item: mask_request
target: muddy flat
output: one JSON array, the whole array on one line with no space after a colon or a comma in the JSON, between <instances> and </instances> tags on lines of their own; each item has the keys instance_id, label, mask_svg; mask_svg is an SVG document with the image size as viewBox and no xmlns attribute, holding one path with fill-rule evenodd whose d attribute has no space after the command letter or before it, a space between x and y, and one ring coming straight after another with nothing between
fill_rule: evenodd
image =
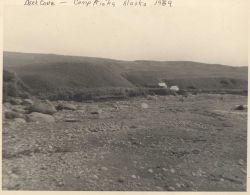
<instances>
[{"instance_id":1,"label":"muddy flat","mask_svg":"<svg viewBox=\"0 0 250 195\"><path fill-rule=\"evenodd\" d=\"M246 191L247 129L247 111L234 111L235 105L247 104L247 97L234 95L205 95L201 94L189 96L183 99L176 96L159 96L152 98L137 98L121 101L111 101L86 103L70 102L78 107L76 111L66 110L58 111L54 116L57 122L51 123L16 123L5 119L3 126L3 189L8 190L69 190L102 191ZM92 109L98 109L96 114Z\"/></svg>"}]
</instances>

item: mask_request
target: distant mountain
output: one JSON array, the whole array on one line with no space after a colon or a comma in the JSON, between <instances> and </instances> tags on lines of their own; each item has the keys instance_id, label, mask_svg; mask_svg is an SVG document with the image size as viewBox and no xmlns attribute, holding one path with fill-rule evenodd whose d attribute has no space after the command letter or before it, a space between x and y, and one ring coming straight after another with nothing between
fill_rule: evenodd
<instances>
[{"instance_id":1,"label":"distant mountain","mask_svg":"<svg viewBox=\"0 0 250 195\"><path fill-rule=\"evenodd\" d=\"M72 88L76 89L91 88L127 87L125 88L138 87L147 87L155 85L160 81L164 81L169 85L178 85L182 88L226 89L247 89L247 82L248 76L247 71L247 67L236 67L213 64L209 64L185 61L125 61L99 58L72 56L68 56L49 54L36 54L26 53L4 52L4 70L15 73L31 91L52 91L56 89L63 89Z\"/></svg>"}]
</instances>

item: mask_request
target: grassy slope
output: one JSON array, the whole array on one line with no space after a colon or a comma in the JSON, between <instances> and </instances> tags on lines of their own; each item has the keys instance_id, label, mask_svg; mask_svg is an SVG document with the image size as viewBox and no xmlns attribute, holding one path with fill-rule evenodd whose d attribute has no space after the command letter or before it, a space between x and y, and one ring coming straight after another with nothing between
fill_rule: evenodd
<instances>
[{"instance_id":1,"label":"grassy slope","mask_svg":"<svg viewBox=\"0 0 250 195\"><path fill-rule=\"evenodd\" d=\"M170 84L176 84L184 88L192 86L198 88L225 89L247 89L247 67L234 67L218 65L209 65L202 63L193 62L173 61L160 62L158 61L123 61L99 58L82 57L74 56L67 56L47 54L33 54L8 52L4 52L4 69L16 72L21 79L33 90L38 90L52 91L59 88L74 88L79 89L83 88L114 87L123 87L144 86L153 85L160 81L166 81Z\"/></svg>"},{"instance_id":2,"label":"grassy slope","mask_svg":"<svg viewBox=\"0 0 250 195\"><path fill-rule=\"evenodd\" d=\"M22 80L21 81L15 73L13 73L9 72L4 70L3 73L3 98L5 102L8 98L9 97L28 97L29 92L29 88L24 84Z\"/></svg>"},{"instance_id":3,"label":"grassy slope","mask_svg":"<svg viewBox=\"0 0 250 195\"><path fill-rule=\"evenodd\" d=\"M234 85L227 86L227 88L230 87L240 88L245 87L247 88L247 67L235 67L212 64L208 65L208 64L193 62L173 61L165 62L143 61L136 61L135 66L127 69L127 72L123 73L124 77L136 85L143 86L152 85L160 81L172 81L168 84L177 84L183 87L187 87L187 83L191 85L195 85L197 87L220 88L225 87L219 83L223 80L234 79ZM214 80L213 78L218 78Z\"/></svg>"},{"instance_id":4,"label":"grassy slope","mask_svg":"<svg viewBox=\"0 0 250 195\"><path fill-rule=\"evenodd\" d=\"M60 88L87 88L110 87L132 87L132 84L119 74L115 68L112 68L112 60L107 60L103 59L78 57L64 56L53 55L31 54L9 53L4 53L4 68L10 71L16 72L23 81L32 89L37 90L41 90L45 89L49 91Z\"/></svg>"}]
</instances>

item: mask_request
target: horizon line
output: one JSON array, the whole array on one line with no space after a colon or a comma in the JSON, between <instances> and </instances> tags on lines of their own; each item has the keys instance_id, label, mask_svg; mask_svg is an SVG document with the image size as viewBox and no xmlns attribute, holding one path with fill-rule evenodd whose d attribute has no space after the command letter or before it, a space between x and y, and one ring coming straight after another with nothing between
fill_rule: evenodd
<instances>
[{"instance_id":1,"label":"horizon line","mask_svg":"<svg viewBox=\"0 0 250 195\"><path fill-rule=\"evenodd\" d=\"M31 52L27 52L15 51L3 50L3 54L4 52L13 53L27 54L48 55L53 55L62 56L75 57L90 58L103 59L116 61L131 62L137 62L141 61L150 62L187 62L200 63L209 65L213 65L226 66L239 68L244 67L248 67L248 63L247 65L239 65L237 66L225 64L211 63L198 61L184 60L147 60L143 59L131 60L118 59L114 58L103 57L91 56L77 55L65 54L53 53L49 53Z\"/></svg>"}]
</instances>

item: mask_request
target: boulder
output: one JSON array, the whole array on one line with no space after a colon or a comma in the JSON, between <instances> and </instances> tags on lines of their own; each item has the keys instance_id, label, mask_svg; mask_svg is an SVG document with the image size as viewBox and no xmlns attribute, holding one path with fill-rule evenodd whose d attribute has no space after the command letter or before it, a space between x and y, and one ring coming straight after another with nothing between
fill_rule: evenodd
<instances>
[{"instance_id":1,"label":"boulder","mask_svg":"<svg viewBox=\"0 0 250 195\"><path fill-rule=\"evenodd\" d=\"M3 103L2 112L3 113L10 111L11 111L11 107L4 104ZM3 116L4 116L4 115L3 114Z\"/></svg>"},{"instance_id":2,"label":"boulder","mask_svg":"<svg viewBox=\"0 0 250 195\"><path fill-rule=\"evenodd\" d=\"M28 99L24 99L22 104L26 106L32 106L34 102L32 101L34 100Z\"/></svg>"},{"instance_id":3,"label":"boulder","mask_svg":"<svg viewBox=\"0 0 250 195\"><path fill-rule=\"evenodd\" d=\"M27 115L27 121L30 122L46 123L51 123L55 122L55 118L53 116L46 114L35 112L30 113L32 114Z\"/></svg>"},{"instance_id":4,"label":"boulder","mask_svg":"<svg viewBox=\"0 0 250 195\"><path fill-rule=\"evenodd\" d=\"M18 105L22 104L23 101L19 98L10 98L9 102L13 105Z\"/></svg>"},{"instance_id":5,"label":"boulder","mask_svg":"<svg viewBox=\"0 0 250 195\"><path fill-rule=\"evenodd\" d=\"M147 100L157 100L157 96L148 95L147 98Z\"/></svg>"},{"instance_id":6,"label":"boulder","mask_svg":"<svg viewBox=\"0 0 250 195\"><path fill-rule=\"evenodd\" d=\"M22 123L26 123L26 120L22 118L15 118L14 121L15 122L19 124Z\"/></svg>"},{"instance_id":7,"label":"boulder","mask_svg":"<svg viewBox=\"0 0 250 195\"><path fill-rule=\"evenodd\" d=\"M24 114L28 111L25 110L21 107L16 107L12 108L13 111L19 113Z\"/></svg>"},{"instance_id":8,"label":"boulder","mask_svg":"<svg viewBox=\"0 0 250 195\"><path fill-rule=\"evenodd\" d=\"M12 106L9 102L5 102L3 105L4 108L11 108Z\"/></svg>"},{"instance_id":9,"label":"boulder","mask_svg":"<svg viewBox=\"0 0 250 195\"><path fill-rule=\"evenodd\" d=\"M56 108L58 110L64 110L62 109L69 110L75 110L78 108L74 105L69 103L63 102L62 102L58 104Z\"/></svg>"},{"instance_id":10,"label":"boulder","mask_svg":"<svg viewBox=\"0 0 250 195\"><path fill-rule=\"evenodd\" d=\"M84 105L80 105L79 107L78 105L78 110L86 111L86 106Z\"/></svg>"},{"instance_id":11,"label":"boulder","mask_svg":"<svg viewBox=\"0 0 250 195\"><path fill-rule=\"evenodd\" d=\"M67 118L63 120L66 122L80 122L80 120L75 118Z\"/></svg>"},{"instance_id":12,"label":"boulder","mask_svg":"<svg viewBox=\"0 0 250 195\"><path fill-rule=\"evenodd\" d=\"M97 114L97 115L102 113L102 110L100 109L95 109L97 110L93 110L89 113L93 114Z\"/></svg>"},{"instance_id":13,"label":"boulder","mask_svg":"<svg viewBox=\"0 0 250 195\"><path fill-rule=\"evenodd\" d=\"M10 119L21 118L25 118L25 116L23 114L12 111L6 111L4 116L5 116L6 119Z\"/></svg>"},{"instance_id":14,"label":"boulder","mask_svg":"<svg viewBox=\"0 0 250 195\"><path fill-rule=\"evenodd\" d=\"M32 112L36 112L45 114L49 114L51 115L57 112L57 111L54 106L50 101L46 100L35 100L32 106L31 105L28 109L30 113Z\"/></svg>"},{"instance_id":15,"label":"boulder","mask_svg":"<svg viewBox=\"0 0 250 195\"><path fill-rule=\"evenodd\" d=\"M247 110L248 108L248 106L246 105L237 105L235 109L236 110Z\"/></svg>"},{"instance_id":16,"label":"boulder","mask_svg":"<svg viewBox=\"0 0 250 195\"><path fill-rule=\"evenodd\" d=\"M149 105L145 103L142 103L141 106L141 108L145 109L149 108Z\"/></svg>"},{"instance_id":17,"label":"boulder","mask_svg":"<svg viewBox=\"0 0 250 195\"><path fill-rule=\"evenodd\" d=\"M94 105L96 106L89 106L88 108L88 112L91 114L97 115L102 113L102 109L99 108L98 105Z\"/></svg>"}]
</instances>

